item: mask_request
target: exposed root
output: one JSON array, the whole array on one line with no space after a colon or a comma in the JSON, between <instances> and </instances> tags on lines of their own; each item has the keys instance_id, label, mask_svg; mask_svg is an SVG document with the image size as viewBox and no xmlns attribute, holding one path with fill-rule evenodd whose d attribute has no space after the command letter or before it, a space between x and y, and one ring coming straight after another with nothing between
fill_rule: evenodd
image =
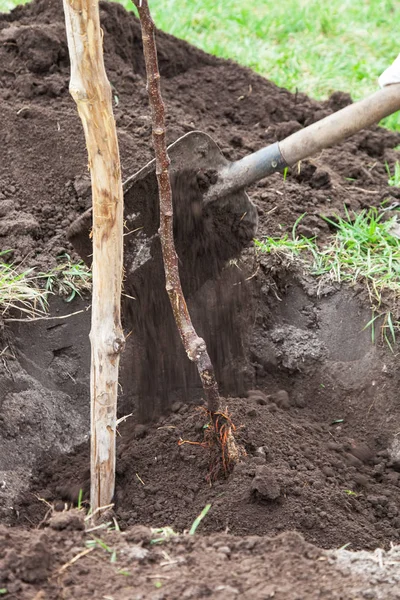
<instances>
[{"instance_id":1,"label":"exposed root","mask_svg":"<svg viewBox=\"0 0 400 600\"><path fill-rule=\"evenodd\" d=\"M230 417L226 408L224 412L216 412L212 413L205 409L208 418L208 422L204 428L204 440L201 442L179 439L178 444L179 446L187 444L200 446L210 451L210 466L207 478L209 482L215 481L222 471L225 477L230 474L234 466L245 453L244 449L237 445L234 435L236 428Z\"/></svg>"}]
</instances>

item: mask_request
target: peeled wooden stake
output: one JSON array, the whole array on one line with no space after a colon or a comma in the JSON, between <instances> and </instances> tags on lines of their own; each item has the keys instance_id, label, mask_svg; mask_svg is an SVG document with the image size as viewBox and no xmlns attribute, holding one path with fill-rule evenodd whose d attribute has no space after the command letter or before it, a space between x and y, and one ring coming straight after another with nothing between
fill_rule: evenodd
<instances>
[{"instance_id":1,"label":"peeled wooden stake","mask_svg":"<svg viewBox=\"0 0 400 600\"><path fill-rule=\"evenodd\" d=\"M91 342L91 509L98 514L100 508L110 504L113 498L115 481L115 442L119 357L125 343L120 320L120 308L123 256L123 195L119 154L115 123L113 115L111 87L106 75L104 64L98 0L63 0L71 68L70 91L77 105L84 129L91 173L93 212L93 280Z\"/></svg>"}]
</instances>

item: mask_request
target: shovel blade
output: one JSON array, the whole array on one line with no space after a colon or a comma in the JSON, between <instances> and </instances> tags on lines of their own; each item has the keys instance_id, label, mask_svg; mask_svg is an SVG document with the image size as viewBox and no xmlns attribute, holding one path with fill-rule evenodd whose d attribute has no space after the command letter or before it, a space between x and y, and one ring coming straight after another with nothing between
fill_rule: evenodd
<instances>
[{"instance_id":1,"label":"shovel blade","mask_svg":"<svg viewBox=\"0 0 400 600\"><path fill-rule=\"evenodd\" d=\"M120 379L124 393L120 400L128 413L133 409L132 404L136 404L139 421L145 421L166 410L180 393L186 402L190 389L197 389L200 383L194 365L187 360L176 326L165 287L165 277L159 235L159 201L154 160L124 183L124 273L122 307L124 330L133 332L134 343L127 344L121 366ZM211 137L201 132L193 132L182 137L169 148L174 209L174 234L182 285L186 297L193 295L191 309L196 303L195 292L208 280L217 276L230 258L236 257L253 238L257 223L257 211L243 190L206 204L203 200L204 192L218 175L218 170L226 165L227 161ZM85 262L91 263L92 245L89 235L92 219L91 211L87 211L69 228L68 237ZM196 323L207 339L208 321L212 316L207 312L203 319L196 318ZM212 358L218 365L230 351L214 354Z\"/></svg>"},{"instance_id":2,"label":"shovel blade","mask_svg":"<svg viewBox=\"0 0 400 600\"><path fill-rule=\"evenodd\" d=\"M216 276L227 260L236 257L253 239L257 225L257 212L244 190L225 196L206 206L203 200L203 194L218 176L218 171L228 164L219 147L210 136L202 132L193 131L180 138L168 148L171 163L170 171L174 208L174 231L176 247L180 261L180 271L184 286L189 291L196 289L208 278ZM150 261L160 260L160 246L158 237L159 221L159 202L155 159L124 182L124 267L127 281ZM91 228L92 214L91 209L78 218L70 227L66 236L86 263L91 264L92 245L89 233Z\"/></svg>"}]
</instances>

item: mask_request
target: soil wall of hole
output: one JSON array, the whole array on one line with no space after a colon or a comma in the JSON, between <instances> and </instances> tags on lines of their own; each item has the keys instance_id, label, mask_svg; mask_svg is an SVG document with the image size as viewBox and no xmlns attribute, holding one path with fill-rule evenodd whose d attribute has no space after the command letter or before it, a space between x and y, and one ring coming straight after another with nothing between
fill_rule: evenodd
<instances>
[{"instance_id":1,"label":"soil wall of hole","mask_svg":"<svg viewBox=\"0 0 400 600\"><path fill-rule=\"evenodd\" d=\"M169 412L141 425L134 416L119 428L116 505L121 527L128 527L138 523L157 526L168 523L181 532L209 501L213 505L203 528L208 531L229 531L235 534L268 534L295 529L320 547L339 547L350 542L352 549L385 546L398 539L400 520L398 495L400 482L399 449L396 434L399 428L397 393L399 381L394 358L385 347L372 344L370 331L363 329L370 313L351 290L332 291L318 298L314 284L281 264L274 266L280 278L271 278L271 263L261 260L258 273L252 280L253 297L246 315L238 313L237 328L244 322L248 325L240 341L241 354L227 360L228 386L234 381L229 370L234 369L243 393L227 395L226 404L237 430L236 436L246 455L228 479L222 477L210 486L207 482L209 455L207 449L190 444L177 445L179 440L202 442L207 421L198 387L189 388L185 403L178 392ZM28 490L14 498L13 509L3 513L13 523L38 524L44 517L48 507L34 498L39 497L59 506L77 501L80 488L88 495L88 446L85 442L66 455L51 422L61 424L60 405L49 415L45 434L33 437L30 418L4 442L18 444L22 436L36 458ZM25 370L47 389L54 387L62 397L76 400L76 414L69 410L69 428L62 433L76 444L87 430L87 390L81 356L90 354L83 330L89 330L88 312L78 325L82 343L64 347L63 328L53 331L54 344L49 344L47 325L33 341L28 329L37 326L17 324L15 340L17 353ZM211 349L220 335L220 313L208 302L210 324L218 312L217 329L207 327L207 340ZM70 340L76 326L61 321ZM119 414L133 407L126 401ZM236 327L229 339L238 341ZM78 402L76 393L80 386L83 393ZM37 355L49 357L39 363ZM224 390L223 370L220 381Z\"/></svg>"}]
</instances>

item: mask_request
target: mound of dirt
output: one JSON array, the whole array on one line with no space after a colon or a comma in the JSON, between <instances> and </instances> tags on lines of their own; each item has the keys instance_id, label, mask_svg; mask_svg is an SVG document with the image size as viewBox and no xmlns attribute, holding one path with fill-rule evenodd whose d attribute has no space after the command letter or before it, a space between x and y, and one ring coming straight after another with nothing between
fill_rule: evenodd
<instances>
[{"instance_id":1,"label":"mound of dirt","mask_svg":"<svg viewBox=\"0 0 400 600\"><path fill-rule=\"evenodd\" d=\"M293 529L301 532L307 540L327 548L350 544L352 549L384 547L400 538L399 467L398 448L395 443L399 417L395 391L399 383L394 360L369 342L369 331L360 332L369 313L351 293L342 291L320 298L305 290L303 281L287 274L285 281L284 303L273 303L261 294L256 309L258 324L246 341L244 355L235 368L246 369L248 387L247 398L228 398L227 409L237 429L236 436L246 455L228 478L221 477L210 487L207 483L209 452L200 446L203 441L207 417L201 405L188 405L177 398L172 406L172 414L160 417L155 424L139 425L133 420L121 426L118 450L116 510L122 528L139 523L161 527L166 522L181 532L208 502L213 506L203 528L209 532L227 530L236 535L270 534ZM80 489L88 497L88 448L86 444L67 455L47 451L38 464L29 493L20 497L14 508L23 520L39 523L44 517L48 506L33 501L32 494L52 503L77 502ZM332 323L339 319L342 327L332 332Z\"/></svg>"},{"instance_id":2,"label":"mound of dirt","mask_svg":"<svg viewBox=\"0 0 400 600\"><path fill-rule=\"evenodd\" d=\"M120 415L136 412L120 429L115 513L124 532L121 540L109 539L134 565L132 576L121 583L106 556L104 576L111 585L93 581L90 559L62 571L62 583L58 569L82 549L84 533L48 529L41 533L20 530L43 523L50 502L60 509L77 500L80 488L87 494L88 391L90 314L86 300L70 305L55 299L50 306L57 320L34 323L5 322L0 335L0 513L4 522L20 528L0 531L0 558L8 575L3 585L17 598L58 598L61 584L63 597L103 595L118 589L119 596L156 599L185 597L322 598L321 578L330 597L395 598L397 593L378 588L379 575L367 570L347 575L330 563L332 557L307 542L330 548L350 544L350 549L388 548L400 538L400 468L398 387L400 379L395 357L364 329L371 311L357 290L328 286L322 288L283 258L268 259L249 248L223 268L217 278L191 290L190 307L196 327L206 339L239 441L246 455L230 476L208 485L208 449L179 441L202 442L206 422L198 376L183 352L166 302L159 303L160 283L138 289L138 301L124 299L124 328L132 332L122 361ZM66 237L66 229L90 207L90 184L83 133L75 105L68 93L69 65L61 1L37 0L0 17L0 236L2 249L11 249L14 262L46 270L66 252L76 256ZM284 137L352 101L346 94L336 93L323 104L279 88L249 70L208 55L159 31L157 37L170 143L191 130L204 130L216 140L230 161ZM395 201L399 191L388 186L385 162L395 162L400 135L374 127L306 162L286 176L275 175L248 190L259 217L258 237L289 231L299 216L307 212L297 231L323 239L331 232L323 216L380 205L383 200ZM124 177L130 176L152 158L150 122L138 21L119 5L101 3L106 67L112 85ZM167 547L168 558L153 548L137 569L138 551L126 546L130 530L138 524L186 529L208 502L213 506L200 527L210 535L192 544L187 537ZM225 537L225 529L237 536L271 535L297 529L307 541L291 533L273 539ZM161 579L166 560L177 565L165 580ZM193 580L192 564L198 564L205 577ZM153 588L155 574L163 585Z\"/></svg>"},{"instance_id":3,"label":"mound of dirt","mask_svg":"<svg viewBox=\"0 0 400 600\"><path fill-rule=\"evenodd\" d=\"M69 519L56 518L50 519L50 527L44 532L0 531L5 543L0 546L0 568L11 595L21 600L30 600L34 597L43 599L62 598L66 600L78 597L85 600L100 596L125 600L199 599L204 598L259 600L270 598L290 600L329 598L335 600L346 598L384 600L388 598L397 598L395 589L399 582L399 547L376 555L345 552L326 552L306 543L297 533L287 533L272 539L260 536L238 538L224 534L209 536L174 536L167 542L155 537L147 527L137 526L124 534L106 533L101 546L94 543L85 548L85 542L92 541L89 536L80 531L82 523L77 515L70 515ZM116 575L115 561L110 561L110 554L118 558L118 570ZM357 567L352 569L350 560Z\"/></svg>"},{"instance_id":4,"label":"mound of dirt","mask_svg":"<svg viewBox=\"0 0 400 600\"><path fill-rule=\"evenodd\" d=\"M14 260L45 267L68 248L64 231L90 203L86 153L82 129L73 100L68 94L69 64L61 3L56 0L40 0L2 16L0 22L0 81L1 115L0 131L3 142L0 153L1 228L2 248L14 249ZM198 129L209 133L215 138L227 158L235 159L286 136L350 102L350 97L336 92L327 103L318 103L301 94L293 95L235 63L215 58L159 31L157 39L164 98L167 108L169 141L174 141L186 132ZM400 142L400 135L376 127L359 134L337 148L325 151L315 160L306 162L289 177L283 187L280 174L258 184L251 195L258 208L261 219L260 233L280 234L283 226L291 226L300 214L307 212L302 232L326 232L328 226L319 216L342 210L344 202L352 209L378 204L395 191L387 185L385 161L394 162L393 148ZM118 5L102 3L101 20L104 31L105 65L113 90L124 178L133 174L152 157L150 123L139 24L135 17Z\"/></svg>"}]
</instances>

